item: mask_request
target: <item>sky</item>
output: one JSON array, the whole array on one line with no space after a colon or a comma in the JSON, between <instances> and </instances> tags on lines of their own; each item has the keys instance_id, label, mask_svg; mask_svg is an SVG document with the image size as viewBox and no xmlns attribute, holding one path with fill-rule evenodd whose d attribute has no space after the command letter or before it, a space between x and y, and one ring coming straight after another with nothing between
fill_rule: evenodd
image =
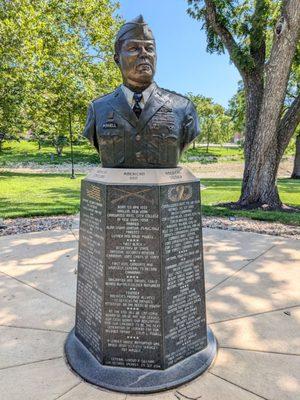
<instances>
[{"instance_id":1,"label":"sky","mask_svg":"<svg viewBox=\"0 0 300 400\"><path fill-rule=\"evenodd\" d=\"M141 13L153 32L156 40L158 59L155 80L159 86L183 94L190 92L212 98L216 102L227 108L229 99L236 93L240 76L234 66L230 62L227 54L221 55L206 53L206 34L201 28L201 22L193 20L186 12L187 6L187 0L119 0L120 6L118 14L126 20L131 20Z\"/></svg>"}]
</instances>

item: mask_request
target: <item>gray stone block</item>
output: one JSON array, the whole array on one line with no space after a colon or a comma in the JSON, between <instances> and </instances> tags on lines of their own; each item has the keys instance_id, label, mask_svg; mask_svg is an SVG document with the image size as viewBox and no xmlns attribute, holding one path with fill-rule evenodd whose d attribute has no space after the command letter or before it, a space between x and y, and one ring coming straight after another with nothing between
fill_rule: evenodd
<instances>
[{"instance_id":1,"label":"gray stone block","mask_svg":"<svg viewBox=\"0 0 300 400\"><path fill-rule=\"evenodd\" d=\"M185 168L161 169L116 169L100 168L82 181L77 297L75 330L70 336L73 351L77 343L84 346L102 366L124 367L135 369L165 370L206 349L206 353L212 360L216 345L211 334L211 353L207 349L207 335L200 205L200 182Z\"/></svg>"}]
</instances>

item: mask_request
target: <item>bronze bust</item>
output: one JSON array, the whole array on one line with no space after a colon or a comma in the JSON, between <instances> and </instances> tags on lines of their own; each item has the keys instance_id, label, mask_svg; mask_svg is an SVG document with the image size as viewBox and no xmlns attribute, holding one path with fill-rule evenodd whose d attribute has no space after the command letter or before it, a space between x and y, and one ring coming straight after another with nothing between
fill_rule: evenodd
<instances>
[{"instance_id":1,"label":"bronze bust","mask_svg":"<svg viewBox=\"0 0 300 400\"><path fill-rule=\"evenodd\" d=\"M171 168L177 166L181 154L188 144L196 138L199 133L198 117L194 106L188 98L170 91L160 88L153 82L156 66L156 52L155 41L152 33L141 15L134 20L123 25L118 32L115 43L115 54L114 58L121 71L124 83L113 92L96 99L90 104L86 125L83 133L101 154L102 167L143 168Z\"/></svg>"}]
</instances>

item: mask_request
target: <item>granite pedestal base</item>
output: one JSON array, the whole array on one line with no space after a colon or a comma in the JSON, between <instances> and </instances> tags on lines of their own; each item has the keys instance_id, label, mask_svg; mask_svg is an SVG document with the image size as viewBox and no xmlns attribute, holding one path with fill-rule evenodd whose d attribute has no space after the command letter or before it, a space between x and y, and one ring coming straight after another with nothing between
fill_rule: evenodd
<instances>
[{"instance_id":1,"label":"granite pedestal base","mask_svg":"<svg viewBox=\"0 0 300 400\"><path fill-rule=\"evenodd\" d=\"M212 363L216 355L217 349L216 341L212 331L208 327L207 337L208 343L207 347L182 361L165 370L156 370L116 367L111 367L100 364L96 359L76 337L73 330L68 336L65 347L68 362L73 370L85 380L90 383L111 390L124 393L151 393L170 389L181 385L195 378L203 373Z\"/></svg>"},{"instance_id":2,"label":"granite pedestal base","mask_svg":"<svg viewBox=\"0 0 300 400\"><path fill-rule=\"evenodd\" d=\"M104 387L125 392L151 392L176 386L193 378L205 370L212 361L216 352L215 340L206 323L204 276L200 206L200 181L184 168L162 169L119 169L99 168L82 181L76 314L75 327L66 344L66 356L72 368L87 380Z\"/></svg>"}]
</instances>

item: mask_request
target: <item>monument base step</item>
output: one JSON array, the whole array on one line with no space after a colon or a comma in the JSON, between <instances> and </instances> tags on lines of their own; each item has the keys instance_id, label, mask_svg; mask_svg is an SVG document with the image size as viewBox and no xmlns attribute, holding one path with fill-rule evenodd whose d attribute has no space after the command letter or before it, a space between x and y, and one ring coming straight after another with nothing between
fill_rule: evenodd
<instances>
[{"instance_id":1,"label":"monument base step","mask_svg":"<svg viewBox=\"0 0 300 400\"><path fill-rule=\"evenodd\" d=\"M206 348L165 370L155 370L105 366L98 362L95 358L76 337L73 329L68 336L65 346L65 352L67 360L72 369L82 378L86 381L100 387L119 392L126 393L151 393L170 389L186 383L200 375L211 365L216 355L217 349L216 339L209 327L207 333L208 344Z\"/></svg>"}]
</instances>

